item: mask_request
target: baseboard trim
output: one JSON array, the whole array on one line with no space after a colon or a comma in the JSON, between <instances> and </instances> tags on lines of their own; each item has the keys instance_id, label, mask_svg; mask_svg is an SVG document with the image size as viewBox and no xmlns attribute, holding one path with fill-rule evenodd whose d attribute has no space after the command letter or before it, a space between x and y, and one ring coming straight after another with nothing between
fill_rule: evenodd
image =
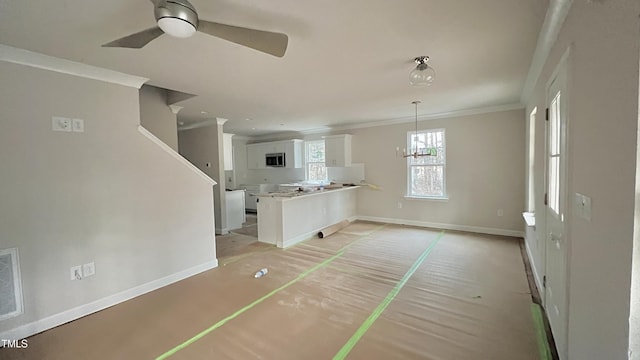
<instances>
[{"instance_id":1,"label":"baseboard trim","mask_svg":"<svg viewBox=\"0 0 640 360\"><path fill-rule=\"evenodd\" d=\"M200 273L218 267L218 262L216 258L214 260L173 274L135 287L83 305L59 313L0 333L0 339L17 340L25 338L66 323L80 318L155 290Z\"/></svg>"},{"instance_id":2,"label":"baseboard trim","mask_svg":"<svg viewBox=\"0 0 640 360\"><path fill-rule=\"evenodd\" d=\"M320 228L313 231L308 232L288 240L289 241L278 242L277 246L281 248L285 248L310 239L317 236L319 232L326 228L326 226ZM352 216L345 219L350 222L357 220L358 216ZM332 224L327 226L334 225Z\"/></svg>"},{"instance_id":3,"label":"baseboard trim","mask_svg":"<svg viewBox=\"0 0 640 360\"><path fill-rule=\"evenodd\" d=\"M544 292L542 287L542 283L539 277L535 262L532 256L532 253L530 249L529 244L525 238L525 248L529 262L533 275L535 283L536 286L541 298L544 299Z\"/></svg>"},{"instance_id":4,"label":"baseboard trim","mask_svg":"<svg viewBox=\"0 0 640 360\"><path fill-rule=\"evenodd\" d=\"M385 223L406 225L442 229L447 230L464 231L476 233L524 238L524 231L519 231L503 229L482 227L462 225L429 222L412 220L366 216L357 216L357 220Z\"/></svg>"},{"instance_id":5,"label":"baseboard trim","mask_svg":"<svg viewBox=\"0 0 640 360\"><path fill-rule=\"evenodd\" d=\"M283 249L304 241L311 239L315 234L316 236L319 230L315 230L317 231L313 231L302 234L286 241L279 242L278 241L277 246Z\"/></svg>"}]
</instances>

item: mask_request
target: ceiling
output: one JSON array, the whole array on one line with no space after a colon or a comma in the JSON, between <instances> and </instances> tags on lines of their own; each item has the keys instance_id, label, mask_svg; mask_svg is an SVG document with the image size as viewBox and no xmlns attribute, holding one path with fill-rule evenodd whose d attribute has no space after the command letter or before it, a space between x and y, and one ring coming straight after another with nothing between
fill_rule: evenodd
<instances>
[{"instance_id":1,"label":"ceiling","mask_svg":"<svg viewBox=\"0 0 640 360\"><path fill-rule=\"evenodd\" d=\"M191 0L201 19L234 25L285 33L290 37L285 57L278 58L201 33L184 40L163 35L141 49L102 48L102 44L155 25L152 2L145 0L80 0L32 1L0 0L0 43L45 54L148 78L150 85L196 95L177 104L184 107L178 114L178 121L188 125L216 118L229 119L224 126L226 132L254 136L289 131L310 131L365 122L414 119L413 100L421 100L419 116L518 105L547 8L550 0L404 0L396 2L385 0L336 0L314 1L282 0ZM427 55L438 76L431 87L413 87L408 84L408 74L414 68L413 57Z\"/></svg>"}]
</instances>

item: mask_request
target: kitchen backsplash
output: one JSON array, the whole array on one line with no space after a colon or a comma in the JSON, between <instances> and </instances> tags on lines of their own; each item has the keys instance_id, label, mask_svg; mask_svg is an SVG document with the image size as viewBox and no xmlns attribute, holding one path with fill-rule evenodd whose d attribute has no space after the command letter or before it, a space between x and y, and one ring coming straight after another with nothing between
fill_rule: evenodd
<instances>
[{"instance_id":1,"label":"kitchen backsplash","mask_svg":"<svg viewBox=\"0 0 640 360\"><path fill-rule=\"evenodd\" d=\"M276 168L272 169L268 169L248 170L244 178L235 177L235 186L242 184L259 184L264 183L279 184L300 182L305 180L305 168L295 169L289 169ZM346 183L358 183L365 178L364 164L354 164L350 167L346 167L338 168L339 167L328 168L328 179L331 181ZM241 177L245 174L236 174Z\"/></svg>"},{"instance_id":2,"label":"kitchen backsplash","mask_svg":"<svg viewBox=\"0 0 640 360\"><path fill-rule=\"evenodd\" d=\"M236 179L236 184L253 184L270 183L275 184L288 183L302 181L305 179L305 168L293 169L274 168L272 169L266 169L248 170L245 179Z\"/></svg>"}]
</instances>

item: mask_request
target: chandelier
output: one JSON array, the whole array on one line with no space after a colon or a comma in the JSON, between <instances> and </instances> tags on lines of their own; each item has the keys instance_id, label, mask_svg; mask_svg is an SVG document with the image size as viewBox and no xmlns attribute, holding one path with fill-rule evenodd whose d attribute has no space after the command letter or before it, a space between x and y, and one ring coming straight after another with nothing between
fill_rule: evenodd
<instances>
[{"instance_id":1,"label":"chandelier","mask_svg":"<svg viewBox=\"0 0 640 360\"><path fill-rule=\"evenodd\" d=\"M418 129L417 108L421 101L411 101L415 106L415 134L413 143L415 143L415 148L412 153L407 153L405 148L403 151L403 158L412 157L416 159L420 157L427 156L436 156L438 151L434 148L424 148L418 151Z\"/></svg>"}]
</instances>

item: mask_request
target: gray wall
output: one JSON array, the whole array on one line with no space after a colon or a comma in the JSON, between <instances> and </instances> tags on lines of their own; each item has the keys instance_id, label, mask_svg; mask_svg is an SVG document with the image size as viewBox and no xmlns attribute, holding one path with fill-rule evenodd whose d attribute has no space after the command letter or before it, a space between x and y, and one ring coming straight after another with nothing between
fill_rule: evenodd
<instances>
[{"instance_id":1,"label":"gray wall","mask_svg":"<svg viewBox=\"0 0 640 360\"><path fill-rule=\"evenodd\" d=\"M227 232L226 210L225 181L225 176L222 152L221 149L223 142L223 138L222 125L213 124L213 125L198 128L179 131L178 135L179 143L179 150L180 154L218 183L214 188L215 216L216 233L223 234Z\"/></svg>"},{"instance_id":2,"label":"gray wall","mask_svg":"<svg viewBox=\"0 0 640 360\"><path fill-rule=\"evenodd\" d=\"M446 182L448 201L405 199L407 187L407 169L406 160L396 154L396 147L406 148L407 132L415 128L413 123L357 129L350 131L353 135L352 155L354 163L365 163L366 180L382 188L382 190L363 190L358 199L358 214L373 217L486 228L515 231L522 231L522 212L524 208L524 123L522 110L509 111L469 116L420 121L418 129L429 129L444 128L446 136ZM503 210L504 216L496 215L499 208ZM397 207L400 202L403 208Z\"/></svg>"},{"instance_id":3,"label":"gray wall","mask_svg":"<svg viewBox=\"0 0 640 360\"><path fill-rule=\"evenodd\" d=\"M171 110L167 103L167 90L152 86L144 85L139 89L140 113L141 126L143 126L166 144L176 151L178 151L177 117Z\"/></svg>"},{"instance_id":4,"label":"gray wall","mask_svg":"<svg viewBox=\"0 0 640 360\"><path fill-rule=\"evenodd\" d=\"M213 219L212 186L137 131L140 111L138 89L0 62L0 165L0 248L18 247L23 281L25 314L0 322L0 333L113 295L126 290L216 260ZM52 115L85 119L85 133L52 132ZM70 267L95 261L96 275L81 281L70 281Z\"/></svg>"},{"instance_id":5,"label":"gray wall","mask_svg":"<svg viewBox=\"0 0 640 360\"><path fill-rule=\"evenodd\" d=\"M544 113L547 82L565 51L570 47L568 94L568 190L569 202L576 192L590 196L592 200L592 220L587 222L569 209L567 223L569 307L568 336L568 359L626 359L628 355L630 300L637 305L640 298L637 288L632 295L630 289L634 232L634 208L637 161L638 103L638 79L640 28L640 3L636 0L614 0L610 1L574 1L560 34L549 56L527 107L527 114L537 105L539 114ZM544 192L544 163L536 161L536 209L544 209L541 196ZM544 159L544 121L537 121L536 159ZM544 229L544 216L536 216L537 229ZM544 260L539 254L534 258L539 269L544 268ZM634 358L639 359L640 350L636 341ZM636 329L639 316L631 319ZM544 236L544 232L538 231L538 236Z\"/></svg>"}]
</instances>

